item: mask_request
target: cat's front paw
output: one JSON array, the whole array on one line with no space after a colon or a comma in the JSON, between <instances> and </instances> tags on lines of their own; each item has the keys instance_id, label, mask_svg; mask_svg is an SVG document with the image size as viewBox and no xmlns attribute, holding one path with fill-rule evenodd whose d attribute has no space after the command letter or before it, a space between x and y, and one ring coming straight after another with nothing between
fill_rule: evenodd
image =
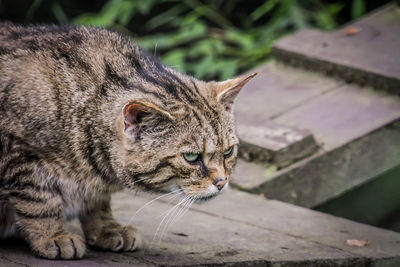
<instances>
[{"instance_id":1,"label":"cat's front paw","mask_svg":"<svg viewBox=\"0 0 400 267\"><path fill-rule=\"evenodd\" d=\"M69 259L82 258L86 251L86 246L84 241L82 237L76 234L67 232L62 233L50 238L39 238L31 243L33 252L37 255L44 258L51 259Z\"/></svg>"},{"instance_id":2,"label":"cat's front paw","mask_svg":"<svg viewBox=\"0 0 400 267\"><path fill-rule=\"evenodd\" d=\"M93 234L87 235L87 243L92 246L96 248L104 250L119 251L133 251L140 247L141 243L141 237L136 228L129 226L123 227L119 225L116 227L103 227L99 234L97 236Z\"/></svg>"}]
</instances>

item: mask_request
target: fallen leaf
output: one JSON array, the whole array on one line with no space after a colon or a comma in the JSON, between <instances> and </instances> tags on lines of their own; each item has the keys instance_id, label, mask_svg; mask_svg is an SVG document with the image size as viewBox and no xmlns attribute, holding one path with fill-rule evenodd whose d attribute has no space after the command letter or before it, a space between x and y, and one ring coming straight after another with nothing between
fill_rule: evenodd
<instances>
[{"instance_id":1,"label":"fallen leaf","mask_svg":"<svg viewBox=\"0 0 400 267\"><path fill-rule=\"evenodd\" d=\"M351 239L347 239L349 240L346 240L346 244L350 246L357 247L364 247L369 245L370 243L370 241L366 240Z\"/></svg>"},{"instance_id":2,"label":"fallen leaf","mask_svg":"<svg viewBox=\"0 0 400 267\"><path fill-rule=\"evenodd\" d=\"M354 35L360 32L361 30L361 28L354 26L350 26L346 28L345 27L345 31L346 35L351 36L349 35Z\"/></svg>"}]
</instances>

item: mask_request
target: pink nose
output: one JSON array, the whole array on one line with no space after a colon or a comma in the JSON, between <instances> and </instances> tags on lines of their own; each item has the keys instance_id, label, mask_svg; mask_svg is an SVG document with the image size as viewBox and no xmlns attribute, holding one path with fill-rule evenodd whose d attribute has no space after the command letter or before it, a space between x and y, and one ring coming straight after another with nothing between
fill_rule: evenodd
<instances>
[{"instance_id":1,"label":"pink nose","mask_svg":"<svg viewBox=\"0 0 400 267\"><path fill-rule=\"evenodd\" d=\"M221 178L217 178L213 181L213 185L214 185L220 190L222 189L227 182L227 178L225 176L225 179Z\"/></svg>"}]
</instances>

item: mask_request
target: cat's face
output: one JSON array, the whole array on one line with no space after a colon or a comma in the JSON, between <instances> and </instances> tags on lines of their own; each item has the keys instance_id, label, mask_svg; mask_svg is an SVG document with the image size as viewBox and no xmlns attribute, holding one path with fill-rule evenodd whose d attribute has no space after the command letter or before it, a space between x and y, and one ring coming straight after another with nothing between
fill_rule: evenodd
<instances>
[{"instance_id":1,"label":"cat's face","mask_svg":"<svg viewBox=\"0 0 400 267\"><path fill-rule=\"evenodd\" d=\"M183 194L195 197L199 200L206 200L211 198L219 193L224 191L228 186L231 174L235 165L236 161L239 141L235 133L234 125L232 115L221 108L218 115L219 119L215 121L211 121L206 115L203 122L196 124L192 122L192 127L187 127L191 123L183 121L180 124L182 134L175 141L171 140L169 141L173 146L174 157L169 160L172 167L171 170L175 170L176 178L171 180L171 183L165 186L171 191L181 189Z\"/></svg>"},{"instance_id":2,"label":"cat's face","mask_svg":"<svg viewBox=\"0 0 400 267\"><path fill-rule=\"evenodd\" d=\"M244 84L255 75L251 75L218 83L201 83L197 89L201 94L193 96L193 101L171 101L167 108L146 100L131 100L124 106L117 126L120 131L121 144L118 149L118 159L120 163L120 174L125 185L131 188L142 188L152 191L166 191L175 192L195 198L197 202L207 200L217 195L228 187L230 177L236 162L239 140L236 136L232 111L233 101Z\"/></svg>"}]
</instances>

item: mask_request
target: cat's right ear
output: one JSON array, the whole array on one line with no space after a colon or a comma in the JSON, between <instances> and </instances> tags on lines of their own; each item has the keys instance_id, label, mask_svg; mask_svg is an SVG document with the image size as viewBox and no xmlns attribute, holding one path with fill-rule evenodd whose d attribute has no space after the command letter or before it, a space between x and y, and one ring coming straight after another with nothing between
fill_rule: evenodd
<instances>
[{"instance_id":1,"label":"cat's right ear","mask_svg":"<svg viewBox=\"0 0 400 267\"><path fill-rule=\"evenodd\" d=\"M255 76L257 75L257 73L253 73L251 74L242 76L222 82L219 82L218 85L216 92L217 94L217 99L220 104L221 104L225 107L226 111L231 111L232 109L231 108L235 99L242 88L243 86Z\"/></svg>"},{"instance_id":2,"label":"cat's right ear","mask_svg":"<svg viewBox=\"0 0 400 267\"><path fill-rule=\"evenodd\" d=\"M126 104L123 109L124 127L124 134L133 140L136 140L143 122L148 121L152 119L163 118L167 118L171 120L174 119L171 114L163 110L157 106L151 103L140 101L131 101Z\"/></svg>"}]
</instances>

